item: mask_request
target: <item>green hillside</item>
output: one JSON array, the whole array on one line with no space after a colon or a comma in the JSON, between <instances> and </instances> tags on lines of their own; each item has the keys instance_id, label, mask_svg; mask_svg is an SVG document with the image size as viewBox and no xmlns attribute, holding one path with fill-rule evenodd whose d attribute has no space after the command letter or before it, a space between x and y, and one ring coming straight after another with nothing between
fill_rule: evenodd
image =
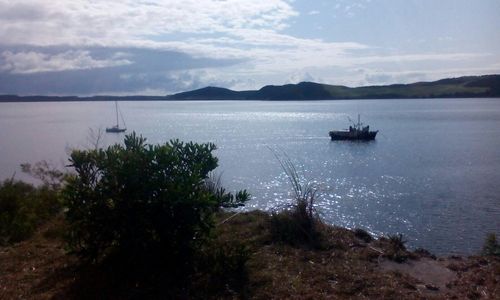
<instances>
[{"instance_id":1,"label":"green hillside","mask_svg":"<svg viewBox=\"0 0 500 300\"><path fill-rule=\"evenodd\" d=\"M457 98L462 97L466 98L485 97L500 97L500 75L486 75L484 76L472 76L448 79L444 79L432 82L421 82L409 84L399 84L383 86L369 86L352 88L344 86L332 85L309 82L303 82L296 84L290 84L279 86L269 85L255 91L245 91L239 92L221 88L207 88L171 95L166 98L173 100L321 100L344 99L384 99L417 98Z\"/></svg>"},{"instance_id":2,"label":"green hillside","mask_svg":"<svg viewBox=\"0 0 500 300\"><path fill-rule=\"evenodd\" d=\"M238 91L217 87L207 87L166 96L143 96L139 95L127 96L95 96L89 97L67 96L32 96L0 95L0 102L38 102L61 101L153 101L180 100L277 100L281 101L292 100L329 100L352 99L398 99L421 98L473 98L500 97L500 75L486 75L482 76L472 76L444 79L432 82L420 82L409 84L397 84L381 86L368 86L351 88L346 86L323 84L311 82L303 82L296 84L289 84L278 86L268 85L258 90Z\"/></svg>"}]
</instances>

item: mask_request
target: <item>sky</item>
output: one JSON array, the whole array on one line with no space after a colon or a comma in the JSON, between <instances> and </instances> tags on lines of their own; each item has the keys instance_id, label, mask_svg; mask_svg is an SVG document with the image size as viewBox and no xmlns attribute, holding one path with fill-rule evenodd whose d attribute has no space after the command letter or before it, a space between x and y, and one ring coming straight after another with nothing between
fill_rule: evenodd
<instances>
[{"instance_id":1,"label":"sky","mask_svg":"<svg viewBox=\"0 0 500 300\"><path fill-rule=\"evenodd\" d=\"M217 86L237 90L258 89L267 84L277 85L307 81L352 86L361 86L436 80L441 78L500 73L500 0L234 0L0 0L0 94L39 95L163 95L210 86Z\"/></svg>"}]
</instances>

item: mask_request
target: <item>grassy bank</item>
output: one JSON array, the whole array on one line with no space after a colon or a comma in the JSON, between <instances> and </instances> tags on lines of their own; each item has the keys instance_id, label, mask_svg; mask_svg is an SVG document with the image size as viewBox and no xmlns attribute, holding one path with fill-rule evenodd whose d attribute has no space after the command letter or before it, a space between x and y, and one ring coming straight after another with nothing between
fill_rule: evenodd
<instances>
[{"instance_id":1,"label":"grassy bank","mask_svg":"<svg viewBox=\"0 0 500 300\"><path fill-rule=\"evenodd\" d=\"M367 299L495 299L499 294L500 259L494 256L481 256L436 258L423 251L412 252L398 249L407 259L399 264L392 259L395 245L390 239L371 239L359 231L353 231L337 227L324 226L320 229L325 238L322 247L295 246L273 241L269 226L272 216L259 210L233 216L229 213L218 213L214 240L209 247L216 248L220 251L210 257L209 266L202 266L189 276L189 284L173 293L170 287L158 286L153 283L134 282L132 274L126 274L126 266L117 274L117 265L110 264L95 265L83 261L77 256L66 251L65 243L61 236L65 227L64 220L59 216L42 226L30 239L12 246L0 248L0 299L74 299L103 298L118 299L167 297L184 298L228 298L283 299L288 298L311 299Z\"/></svg>"}]
</instances>

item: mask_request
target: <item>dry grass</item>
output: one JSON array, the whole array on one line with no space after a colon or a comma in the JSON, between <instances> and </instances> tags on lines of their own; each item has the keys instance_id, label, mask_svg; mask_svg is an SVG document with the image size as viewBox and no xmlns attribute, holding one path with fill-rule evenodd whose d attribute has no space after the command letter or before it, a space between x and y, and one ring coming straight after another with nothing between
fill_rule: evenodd
<instances>
[{"instance_id":1,"label":"dry grass","mask_svg":"<svg viewBox=\"0 0 500 300\"><path fill-rule=\"evenodd\" d=\"M77 263L77 258L70 255L67 255L59 235L55 232L54 228L60 228L64 226L61 217L43 225L30 239L9 247L0 248L0 299L52 299L60 290L65 288L73 282L74 278L70 268Z\"/></svg>"},{"instance_id":2,"label":"dry grass","mask_svg":"<svg viewBox=\"0 0 500 300\"><path fill-rule=\"evenodd\" d=\"M209 299L358 299L498 299L500 282L500 260L495 257L443 258L435 260L436 264L446 267L456 274L456 279L446 284L446 289L436 289L402 271L387 271L380 267L385 260L384 255L394 247L388 239L369 240L361 234L346 229L324 225L320 229L325 237L324 243L329 247L320 249L273 243L268 226L270 215L259 211L238 214L216 228L217 243L226 244L237 242L245 246L249 253L249 259L246 263L246 279L244 287L239 290L224 285L220 290L207 289L213 282L202 273L198 274L191 287L176 294L176 298ZM96 298L119 299L165 297L171 296L165 288L149 286L138 286L131 282L118 282L112 269L84 265L73 256L65 253L63 244L54 228L63 226L60 219L42 228L32 239L10 247L0 249L0 299L65 299ZM417 264L421 254L406 251L410 262ZM223 213L218 216L219 220L226 220L230 213ZM401 265L411 268L406 261Z\"/></svg>"}]
</instances>

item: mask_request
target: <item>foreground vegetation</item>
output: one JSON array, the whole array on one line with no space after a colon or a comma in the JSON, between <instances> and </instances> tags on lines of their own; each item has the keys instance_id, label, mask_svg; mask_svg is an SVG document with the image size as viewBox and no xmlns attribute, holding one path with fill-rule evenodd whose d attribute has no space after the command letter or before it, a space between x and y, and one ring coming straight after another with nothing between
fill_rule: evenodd
<instances>
[{"instance_id":1,"label":"foreground vegetation","mask_svg":"<svg viewBox=\"0 0 500 300\"><path fill-rule=\"evenodd\" d=\"M321 249L304 246L295 246L273 240L270 230L271 215L263 212L255 211L236 215L231 218L232 213L217 213L215 219L214 238L203 250L197 265L182 288L137 280L128 268L130 262L122 261L124 268L112 263L89 264L65 250L65 241L61 237L65 223L60 217L48 222L29 240L8 247L0 248L0 299L84 299L105 298L110 299L163 298L218 299L222 298L287 299L423 299L497 299L499 292L500 260L494 256L434 258L424 252L403 251L409 258L403 263L397 263L388 258L394 249L388 239L366 241L364 234L340 228L327 226L321 228L325 238Z\"/></svg>"},{"instance_id":2,"label":"foreground vegetation","mask_svg":"<svg viewBox=\"0 0 500 300\"><path fill-rule=\"evenodd\" d=\"M37 186L10 178L0 183L0 246L10 244L21 241L31 236L37 227L53 217L61 210L63 205L60 193L60 189L64 174L51 168L46 162L40 162L33 166L26 164L22 165L23 171L30 174L41 181L43 185Z\"/></svg>"},{"instance_id":3,"label":"foreground vegetation","mask_svg":"<svg viewBox=\"0 0 500 300\"><path fill-rule=\"evenodd\" d=\"M126 137L123 145L115 145L106 149L78 150L73 152L70 159L74 172L66 175L53 170L47 164L24 165L25 170L42 180L43 184L37 187L11 179L0 184L1 224L0 230L3 245L0 249L0 298L56 299L207 298L304 298L311 299L334 298L392 298L396 299L447 298L463 299L494 298L499 295L500 264L498 243L494 234L488 237L482 256L438 258L421 249L414 251L406 250L404 236L397 235L375 239L362 229L350 230L323 224L314 209L315 191L311 185L302 183L290 160L285 156L277 156L289 178L295 195L295 203L269 214L259 211L240 213L224 210L241 206L250 198L247 192L228 193L222 186L219 178L210 175L218 160L212 155L215 145L184 143L175 140L161 145L148 145L144 138L133 134Z\"/></svg>"}]
</instances>

